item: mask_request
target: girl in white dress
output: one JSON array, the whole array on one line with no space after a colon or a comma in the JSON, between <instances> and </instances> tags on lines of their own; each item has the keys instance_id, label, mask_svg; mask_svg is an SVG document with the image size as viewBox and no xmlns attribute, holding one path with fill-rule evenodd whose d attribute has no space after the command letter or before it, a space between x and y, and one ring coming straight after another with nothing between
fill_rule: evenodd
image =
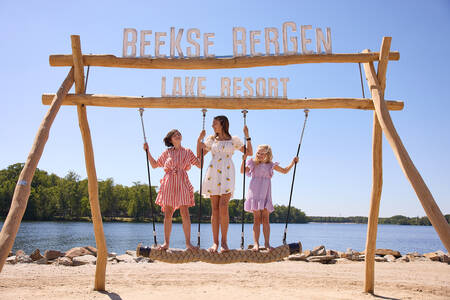
<instances>
[{"instance_id":1,"label":"girl in white dress","mask_svg":"<svg viewBox=\"0 0 450 300\"><path fill-rule=\"evenodd\" d=\"M211 220L213 236L213 244L208 250L211 252L217 252L219 244L219 226L221 230L221 251L226 251L229 249L227 243L227 235L229 220L228 203L233 194L235 185L235 168L231 157L236 149L244 153L244 146L241 140L236 136L231 136L228 131L229 127L229 122L226 116L216 116L213 121L212 127L216 135L208 136L203 144L202 141L206 134L204 130L199 135L197 146L197 154L201 159L201 148L204 156L211 150L212 157L211 162L206 165L206 174L202 186L202 195L207 198L211 198L211 208L212 206ZM247 145L246 150L247 155L251 156L253 152L247 126L244 126L244 133Z\"/></svg>"}]
</instances>

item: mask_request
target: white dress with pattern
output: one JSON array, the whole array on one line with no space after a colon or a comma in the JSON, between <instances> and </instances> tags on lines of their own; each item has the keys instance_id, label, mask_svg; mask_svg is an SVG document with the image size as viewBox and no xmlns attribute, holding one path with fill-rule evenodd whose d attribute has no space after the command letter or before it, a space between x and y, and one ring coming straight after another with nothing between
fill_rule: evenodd
<instances>
[{"instance_id":1,"label":"white dress with pattern","mask_svg":"<svg viewBox=\"0 0 450 300\"><path fill-rule=\"evenodd\" d=\"M232 139L224 141L219 141L213 136L209 136L205 141L206 149L210 151L212 158L209 164L205 165L206 169L206 174L202 186L202 195L208 198L212 195L219 195L231 193L233 196L235 185L235 168L232 159L233 151L240 149L243 145L242 141L237 136L233 136Z\"/></svg>"}]
</instances>

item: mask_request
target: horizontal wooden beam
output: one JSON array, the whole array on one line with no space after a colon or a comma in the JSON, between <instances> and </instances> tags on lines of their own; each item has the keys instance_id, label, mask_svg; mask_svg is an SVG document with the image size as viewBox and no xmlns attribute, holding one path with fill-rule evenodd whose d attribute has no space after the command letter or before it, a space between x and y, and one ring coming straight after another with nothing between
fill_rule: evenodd
<instances>
[{"instance_id":1,"label":"horizontal wooden beam","mask_svg":"<svg viewBox=\"0 0 450 300\"><path fill-rule=\"evenodd\" d=\"M245 68L269 66L279 66L295 64L316 63L365 63L379 60L379 53L374 52L372 53L340 54L321 54L299 55L267 56L255 56L253 57L247 56L240 57L208 58L141 58L117 57L113 55L83 55L83 59L84 65L94 66L126 68L155 69L183 69L187 70L194 69L216 69ZM50 66L73 66L73 60L72 55L50 55L49 60ZM399 52L389 52L389 60L399 60L400 56Z\"/></svg>"},{"instance_id":2,"label":"horizontal wooden beam","mask_svg":"<svg viewBox=\"0 0 450 300\"><path fill-rule=\"evenodd\" d=\"M251 109L255 110L274 109L326 109L337 108L350 109L375 110L372 99L350 98L321 98L299 99L265 98L231 98L209 97L146 97L120 96L93 94L69 94L64 99L62 105L78 105L83 104L93 106L113 107L136 108L200 108L223 109ZM386 101L389 110L402 110L404 106L403 101ZM42 104L49 105L55 94L42 94Z\"/></svg>"}]
</instances>

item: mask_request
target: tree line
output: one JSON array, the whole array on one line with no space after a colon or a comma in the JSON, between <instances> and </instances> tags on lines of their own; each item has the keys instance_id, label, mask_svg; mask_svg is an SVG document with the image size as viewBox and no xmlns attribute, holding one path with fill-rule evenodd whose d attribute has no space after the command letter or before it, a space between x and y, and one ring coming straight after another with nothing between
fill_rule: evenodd
<instances>
[{"instance_id":1,"label":"tree line","mask_svg":"<svg viewBox=\"0 0 450 300\"><path fill-rule=\"evenodd\" d=\"M90 208L87 179L80 179L79 175L71 171L63 178L37 168L31 184L31 192L23 220L90 220L91 213ZM105 221L118 221L147 222L152 220L149 189L147 184L135 182L130 186L115 184L112 178L98 181L98 193L102 216ZM5 169L0 170L0 219L6 218L18 178L24 164L18 163L9 166ZM242 201L238 199L231 199L229 206L230 222L239 223L242 219ZM281 205L275 205L275 210L270 216L270 221L274 223L284 223L287 215L287 206ZM295 207L291 207L290 217L291 223L307 223L307 218L305 213ZM211 205L209 199L203 199L201 210L201 222L210 222ZM192 222L198 222L200 194L195 191L195 198L196 206L190 208ZM154 214L156 222L163 222L164 217L159 205L154 205ZM244 220L247 224L253 221L252 214L246 213ZM155 202L158 189L152 185L152 198ZM181 222L181 217L178 210L174 215L174 222Z\"/></svg>"},{"instance_id":2,"label":"tree line","mask_svg":"<svg viewBox=\"0 0 450 300\"><path fill-rule=\"evenodd\" d=\"M79 175L71 171L63 178L37 168L31 186L31 192L23 220L39 220L52 221L56 220L75 221L90 220L91 215L87 179L80 179ZM130 186L115 184L112 178L98 181L99 200L103 221L115 221L148 222L152 220L149 189L147 184L135 182ZM0 170L0 220L5 219L9 210L16 183L24 164L17 163ZM363 216L339 217L306 216L304 212L297 208L291 206L290 217L290 223L306 223L310 222L331 223L357 223L364 224L368 223L368 218ZM379 218L378 224L420 225L432 225L427 217L409 217L397 215L389 218ZM242 222L242 201L238 199L231 199L229 205L230 222L237 223ZM288 207L284 205L274 205L275 210L270 215L270 223L285 223L287 215ZM201 223L210 222L211 204L209 200L203 198L201 210ZM191 222L198 222L200 193L194 192L196 206L190 208ZM163 222L164 217L159 205L154 205L154 215L156 222ZM249 223L253 221L252 213L245 213L244 223ZM158 189L152 185L152 198L155 202ZM174 215L174 222L182 222L178 210ZM446 219L450 224L450 215L446 214Z\"/></svg>"}]
</instances>

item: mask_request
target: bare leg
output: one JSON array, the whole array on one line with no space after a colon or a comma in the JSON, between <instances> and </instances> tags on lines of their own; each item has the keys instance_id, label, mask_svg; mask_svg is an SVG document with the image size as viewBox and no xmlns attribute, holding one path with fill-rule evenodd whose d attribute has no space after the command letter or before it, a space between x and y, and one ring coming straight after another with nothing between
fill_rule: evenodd
<instances>
[{"instance_id":1,"label":"bare leg","mask_svg":"<svg viewBox=\"0 0 450 300\"><path fill-rule=\"evenodd\" d=\"M273 250L273 247L270 246L270 229L269 216L270 212L266 209L265 208L262 212L262 217L263 231L265 242L265 248L270 251L271 250Z\"/></svg>"},{"instance_id":2,"label":"bare leg","mask_svg":"<svg viewBox=\"0 0 450 300\"><path fill-rule=\"evenodd\" d=\"M252 250L257 251L259 251L259 242L260 232L260 228L262 217L262 211L260 210L258 210L253 212L254 220L253 229L254 245Z\"/></svg>"},{"instance_id":3,"label":"bare leg","mask_svg":"<svg viewBox=\"0 0 450 300\"><path fill-rule=\"evenodd\" d=\"M229 224L229 208L228 208L230 197L231 199L231 193L227 193L229 194L224 194L220 196L219 201L220 226L221 228L221 251L228 251L229 249L227 243L227 235Z\"/></svg>"},{"instance_id":4,"label":"bare leg","mask_svg":"<svg viewBox=\"0 0 450 300\"><path fill-rule=\"evenodd\" d=\"M219 243L219 225L220 221L219 208L219 196L217 195L211 195L210 200L211 198L211 207L212 211L211 216L211 222L213 237L213 245L207 250L210 252L217 252Z\"/></svg>"},{"instance_id":5,"label":"bare leg","mask_svg":"<svg viewBox=\"0 0 450 300\"><path fill-rule=\"evenodd\" d=\"M173 207L169 206L165 206L164 209L165 213L164 220L164 235L165 241L164 239L164 244L159 247L159 249L163 250L167 250L169 248L171 231L172 227L172 218L174 210Z\"/></svg>"},{"instance_id":6,"label":"bare leg","mask_svg":"<svg viewBox=\"0 0 450 300\"><path fill-rule=\"evenodd\" d=\"M190 250L192 250L195 248L191 243L190 238L191 240L191 224L190 217L189 213L188 206L181 206L180 208L180 212L182 219L183 229L185 237L186 244L186 248Z\"/></svg>"}]
</instances>

